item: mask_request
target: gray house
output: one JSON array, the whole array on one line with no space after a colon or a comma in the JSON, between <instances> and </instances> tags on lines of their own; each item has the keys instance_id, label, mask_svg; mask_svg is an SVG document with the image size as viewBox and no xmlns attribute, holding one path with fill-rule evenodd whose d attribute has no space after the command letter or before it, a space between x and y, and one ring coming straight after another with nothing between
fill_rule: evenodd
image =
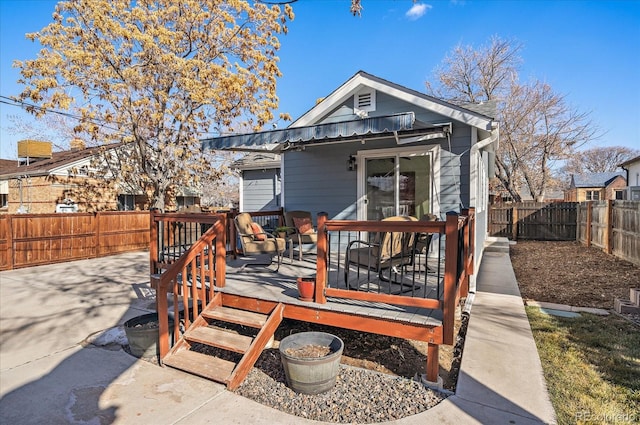
<instances>
[{"instance_id":1,"label":"gray house","mask_svg":"<svg viewBox=\"0 0 640 425\"><path fill-rule=\"evenodd\" d=\"M273 211L281 207L281 175L280 170L281 158L280 154L268 152L251 152L232 165L240 171L239 192L239 207L240 211Z\"/></svg>"},{"instance_id":2,"label":"gray house","mask_svg":"<svg viewBox=\"0 0 640 425\"><path fill-rule=\"evenodd\" d=\"M498 124L492 117L490 105L472 105L458 106L360 71L285 129L207 139L203 141L203 148L254 151L281 155L279 167L253 164L253 169L245 168L242 181L241 206L247 211L283 206L285 210L309 210L315 215L319 211L327 212L330 219L376 220L395 215L411 215L419 218L430 213L443 219L448 211L459 211L464 208L476 207L476 267L480 263L487 225L488 181L493 171L494 155L499 139ZM257 200L265 194L263 187L269 187L268 197L280 193L279 205Z\"/></svg>"}]
</instances>

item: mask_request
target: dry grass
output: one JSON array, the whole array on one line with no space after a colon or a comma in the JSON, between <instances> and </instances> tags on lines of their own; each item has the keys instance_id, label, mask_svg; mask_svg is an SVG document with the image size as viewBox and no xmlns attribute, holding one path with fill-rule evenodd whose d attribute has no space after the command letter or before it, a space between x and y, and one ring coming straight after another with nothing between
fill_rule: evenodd
<instances>
[{"instance_id":1,"label":"dry grass","mask_svg":"<svg viewBox=\"0 0 640 425\"><path fill-rule=\"evenodd\" d=\"M558 424L640 423L640 332L637 326L616 315L600 316L585 314L578 318L564 318L545 315L536 308L527 306L527 311L538 349L552 402L557 414Z\"/></svg>"},{"instance_id":2,"label":"dry grass","mask_svg":"<svg viewBox=\"0 0 640 425\"><path fill-rule=\"evenodd\" d=\"M565 318L549 316L532 307L527 307L527 312L543 367L545 377L559 424L623 424L640 423L640 327L614 314L605 317L585 314L577 318ZM517 243L511 250L512 263L523 298L577 306L612 309L614 297L628 299L630 288L639 285L640 268L603 252L597 248L588 248L576 242L549 242L528 241Z\"/></svg>"}]
</instances>

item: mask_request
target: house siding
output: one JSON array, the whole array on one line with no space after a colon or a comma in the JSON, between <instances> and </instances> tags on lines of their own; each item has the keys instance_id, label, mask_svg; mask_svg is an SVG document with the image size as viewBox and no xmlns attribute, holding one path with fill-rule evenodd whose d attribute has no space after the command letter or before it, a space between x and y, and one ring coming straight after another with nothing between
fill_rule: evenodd
<instances>
[{"instance_id":1,"label":"house siding","mask_svg":"<svg viewBox=\"0 0 640 425\"><path fill-rule=\"evenodd\" d=\"M263 170L244 170L242 183L243 187L243 201L242 210L250 212L257 211L271 211L280 208L280 200L281 190L280 173L280 169L267 169Z\"/></svg>"},{"instance_id":2,"label":"house siding","mask_svg":"<svg viewBox=\"0 0 640 425\"><path fill-rule=\"evenodd\" d=\"M291 151L284 154L284 187L287 210L295 210L299 209L311 211L314 215L321 211L327 212L331 219L344 219L355 220L357 216L357 171L347 171L347 161L350 155L356 155L359 151L385 149L397 147L394 139L367 141L364 145L359 142L311 146L307 146L304 151ZM469 207L470 191L469 182L469 153L470 128L466 126L454 127L450 153L448 141L442 139L439 164L433 164L434 172L440 172L440 185L436 189L437 193L431 195L438 204L432 206L442 219L447 211L459 212L463 208ZM432 146L438 140L430 140L426 146Z\"/></svg>"}]
</instances>

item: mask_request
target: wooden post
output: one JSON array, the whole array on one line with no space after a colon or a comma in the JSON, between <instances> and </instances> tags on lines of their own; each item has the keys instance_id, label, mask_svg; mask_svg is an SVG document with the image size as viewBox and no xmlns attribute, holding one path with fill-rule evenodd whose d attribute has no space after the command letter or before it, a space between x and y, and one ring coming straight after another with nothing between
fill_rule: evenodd
<instances>
[{"instance_id":1,"label":"wooden post","mask_svg":"<svg viewBox=\"0 0 640 425\"><path fill-rule=\"evenodd\" d=\"M454 212L449 212L446 217L445 232L446 236L445 247L445 263L443 299L443 343L449 345L453 345L454 339L455 310L457 270L458 250L458 214Z\"/></svg>"},{"instance_id":2,"label":"wooden post","mask_svg":"<svg viewBox=\"0 0 640 425\"><path fill-rule=\"evenodd\" d=\"M166 356L169 350L168 314L167 292L165 287L161 289L161 285L158 285L156 292L156 312L158 313L159 333L159 338L158 342L160 362L162 363L162 359ZM184 316L188 318L188 314Z\"/></svg>"},{"instance_id":3,"label":"wooden post","mask_svg":"<svg viewBox=\"0 0 640 425\"><path fill-rule=\"evenodd\" d=\"M326 226L326 222L328 218L328 214L324 212L317 213L317 251L316 274L315 299L315 303L325 304L326 302L325 289L327 281L327 264L328 242Z\"/></svg>"},{"instance_id":4,"label":"wooden post","mask_svg":"<svg viewBox=\"0 0 640 425\"><path fill-rule=\"evenodd\" d=\"M150 263L150 274L155 274L157 271L155 266L158 260L158 234L157 227L155 219L155 211L151 209L149 214L150 220L150 236L149 241Z\"/></svg>"},{"instance_id":5,"label":"wooden post","mask_svg":"<svg viewBox=\"0 0 640 425\"><path fill-rule=\"evenodd\" d=\"M229 222L230 237L229 235L230 241L230 246L232 253L234 259L236 259L238 254L237 243L237 232L235 226L235 217L239 214L238 210L234 208L229 212L230 224Z\"/></svg>"},{"instance_id":6,"label":"wooden post","mask_svg":"<svg viewBox=\"0 0 640 425\"><path fill-rule=\"evenodd\" d=\"M589 247L591 246L591 229L592 213L592 209L593 201L588 201L587 204L587 208L586 219L585 228L586 246Z\"/></svg>"},{"instance_id":7,"label":"wooden post","mask_svg":"<svg viewBox=\"0 0 640 425\"><path fill-rule=\"evenodd\" d=\"M7 223L7 251L9 271L10 270L14 269L15 265L15 253L13 239L13 215L9 214L7 218L8 222Z\"/></svg>"},{"instance_id":8,"label":"wooden post","mask_svg":"<svg viewBox=\"0 0 640 425\"><path fill-rule=\"evenodd\" d=\"M608 254L612 254L613 230L613 200L607 200L607 206L605 220L605 242L604 251Z\"/></svg>"},{"instance_id":9,"label":"wooden post","mask_svg":"<svg viewBox=\"0 0 640 425\"><path fill-rule=\"evenodd\" d=\"M513 207L512 205L512 239L513 241L517 241L518 235L518 208L515 204Z\"/></svg>"},{"instance_id":10,"label":"wooden post","mask_svg":"<svg viewBox=\"0 0 640 425\"><path fill-rule=\"evenodd\" d=\"M99 212L95 212L94 215L95 225L94 223L96 250L95 257L102 257L102 247L103 245L101 239L101 225L100 227L101 213Z\"/></svg>"},{"instance_id":11,"label":"wooden post","mask_svg":"<svg viewBox=\"0 0 640 425\"><path fill-rule=\"evenodd\" d=\"M217 226L217 233L215 243L215 255L216 267L215 286L220 287L225 287L226 269L226 233L227 225L226 214L220 214L220 221L213 226ZM213 294L213 285L210 285L211 290L211 294ZM214 298L211 296L210 300Z\"/></svg>"},{"instance_id":12,"label":"wooden post","mask_svg":"<svg viewBox=\"0 0 640 425\"><path fill-rule=\"evenodd\" d=\"M427 352L427 356L426 375L427 381L437 383L439 374L439 345L430 343L428 343Z\"/></svg>"}]
</instances>

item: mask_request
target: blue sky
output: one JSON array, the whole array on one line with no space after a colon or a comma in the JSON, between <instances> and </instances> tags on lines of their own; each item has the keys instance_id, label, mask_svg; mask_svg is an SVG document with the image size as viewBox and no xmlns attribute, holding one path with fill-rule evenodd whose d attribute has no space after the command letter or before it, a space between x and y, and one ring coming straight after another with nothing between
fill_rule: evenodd
<instances>
[{"instance_id":1,"label":"blue sky","mask_svg":"<svg viewBox=\"0 0 640 425\"><path fill-rule=\"evenodd\" d=\"M289 33L281 38L280 66L283 76L278 82L279 112L288 112L295 119L312 107L318 98L325 97L359 70L367 72L418 91L425 91L425 81L432 80L432 71L457 44L483 45L494 35L523 43L521 80L538 79L546 81L559 93L566 95L566 101L581 111L592 113L591 118L606 134L590 146L623 146L640 149L640 1L484 1L462 0L426 1L398 0L363 0L362 17L353 17L349 12L349 0L300 0L293 5L296 18L289 26ZM11 66L12 60L35 58L39 46L24 39L24 33L37 31L50 22L55 1L33 0L0 0L0 96L12 96L21 90L15 83L19 74ZM0 103L0 158L16 158L16 141L23 137L6 133L7 115L28 115L18 108Z\"/></svg>"}]
</instances>

